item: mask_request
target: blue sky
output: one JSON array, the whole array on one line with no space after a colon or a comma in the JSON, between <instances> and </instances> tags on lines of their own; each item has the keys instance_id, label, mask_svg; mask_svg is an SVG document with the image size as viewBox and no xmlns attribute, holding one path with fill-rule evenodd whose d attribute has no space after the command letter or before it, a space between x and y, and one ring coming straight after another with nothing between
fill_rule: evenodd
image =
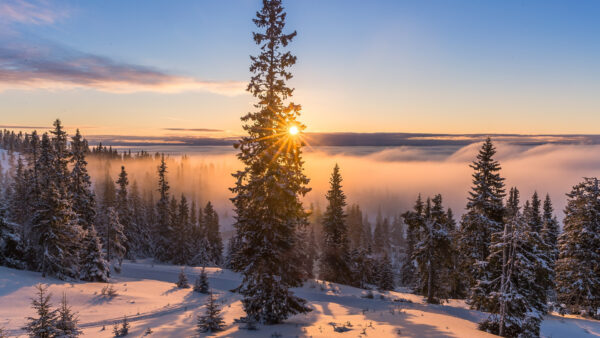
<instances>
[{"instance_id":1,"label":"blue sky","mask_svg":"<svg viewBox=\"0 0 600 338\"><path fill-rule=\"evenodd\" d=\"M299 57L291 84L297 89L293 100L302 104L308 131L475 133L597 133L600 122L600 20L600 3L595 1L339 1L285 0L289 30L299 31L290 49ZM258 0L220 1L84 1L0 0L0 75L0 114L5 125L46 125L59 116L69 127L82 126L87 133L151 135L172 133L161 128L212 128L233 135L241 132L239 117L252 108L253 98L242 90L248 78L249 55L258 52L251 38L253 14L261 6Z\"/></svg>"}]
</instances>

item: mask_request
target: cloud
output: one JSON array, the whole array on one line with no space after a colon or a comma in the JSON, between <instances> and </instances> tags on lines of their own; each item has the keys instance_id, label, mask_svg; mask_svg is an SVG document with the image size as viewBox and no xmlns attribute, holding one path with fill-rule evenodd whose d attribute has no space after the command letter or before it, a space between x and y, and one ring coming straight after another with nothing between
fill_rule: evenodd
<instances>
[{"instance_id":1,"label":"cloud","mask_svg":"<svg viewBox=\"0 0 600 338\"><path fill-rule=\"evenodd\" d=\"M3 0L0 4L0 20L6 23L16 23L40 25L45 25L52 24L61 19L68 16L68 11L64 10L57 10L50 7L47 1L36 1L14 0Z\"/></svg>"},{"instance_id":2,"label":"cloud","mask_svg":"<svg viewBox=\"0 0 600 338\"><path fill-rule=\"evenodd\" d=\"M185 131L204 132L224 132L224 130L219 129L199 128L163 128L163 130L174 131Z\"/></svg>"},{"instance_id":3,"label":"cloud","mask_svg":"<svg viewBox=\"0 0 600 338\"><path fill-rule=\"evenodd\" d=\"M209 92L224 95L237 95L243 93L245 88L245 83L237 81L207 81L189 77L174 75L150 67L121 62L102 56L85 53L49 42L32 44L15 41L0 41L0 91L11 89L29 90L34 89L61 90L84 88L114 93L154 92L161 93L178 93L192 91L198 91Z\"/></svg>"},{"instance_id":4,"label":"cloud","mask_svg":"<svg viewBox=\"0 0 600 338\"><path fill-rule=\"evenodd\" d=\"M0 125L0 128L3 128L11 130L20 129L49 129L50 127L35 126L17 125Z\"/></svg>"}]
</instances>

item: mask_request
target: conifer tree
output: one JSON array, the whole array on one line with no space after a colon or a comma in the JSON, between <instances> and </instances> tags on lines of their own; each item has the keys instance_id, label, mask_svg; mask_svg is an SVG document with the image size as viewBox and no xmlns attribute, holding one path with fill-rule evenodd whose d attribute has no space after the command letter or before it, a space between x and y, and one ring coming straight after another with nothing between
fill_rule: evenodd
<instances>
[{"instance_id":1,"label":"conifer tree","mask_svg":"<svg viewBox=\"0 0 600 338\"><path fill-rule=\"evenodd\" d=\"M11 222L8 222L4 215L5 211L0 208L0 265L9 267L22 269L25 268L24 256L22 248L22 238L17 225Z\"/></svg>"},{"instance_id":2,"label":"conifer tree","mask_svg":"<svg viewBox=\"0 0 600 338\"><path fill-rule=\"evenodd\" d=\"M378 262L377 275L377 285L380 290L389 291L394 289L395 285L395 279L393 270L392 263L387 254L384 254L382 258L380 258Z\"/></svg>"},{"instance_id":3,"label":"conifer tree","mask_svg":"<svg viewBox=\"0 0 600 338\"><path fill-rule=\"evenodd\" d=\"M109 263L114 259L116 259L116 263L114 267L117 272L120 272L121 265L125 254L125 248L124 244L127 240L126 236L125 236L122 224L120 222L117 211L113 207L109 207L107 211L106 238L105 237L106 249L106 258Z\"/></svg>"},{"instance_id":4,"label":"conifer tree","mask_svg":"<svg viewBox=\"0 0 600 338\"><path fill-rule=\"evenodd\" d=\"M78 319L76 315L72 310L67 301L66 295L67 294L63 293L62 301L57 311L56 328L58 332L57 337L66 338L73 338L78 337L83 334L81 330L78 326Z\"/></svg>"},{"instance_id":5,"label":"conifer tree","mask_svg":"<svg viewBox=\"0 0 600 338\"><path fill-rule=\"evenodd\" d=\"M178 207L178 211L174 216L176 222L173 223L172 262L179 265L188 264L191 254L191 245L190 241L191 231L191 226L189 218L189 206L186 197L182 194Z\"/></svg>"},{"instance_id":6,"label":"conifer tree","mask_svg":"<svg viewBox=\"0 0 600 338\"><path fill-rule=\"evenodd\" d=\"M209 288L208 279L205 270L205 268L203 267L200 274L196 279L194 286L194 291L197 292L204 294L208 294L209 292Z\"/></svg>"},{"instance_id":7,"label":"conifer tree","mask_svg":"<svg viewBox=\"0 0 600 338\"><path fill-rule=\"evenodd\" d=\"M118 178L116 182L117 186L118 186L116 196L116 210L118 215L119 221L123 227L123 232L126 238L132 238L136 236L135 230L132 225L132 214L128 189L129 182L127 173L124 166L121 166L121 170ZM131 253L130 242L129 240L122 244L124 245L126 254L125 255L130 258L133 258L133 254Z\"/></svg>"},{"instance_id":8,"label":"conifer tree","mask_svg":"<svg viewBox=\"0 0 600 338\"><path fill-rule=\"evenodd\" d=\"M416 272L416 265L414 261L414 255L416 244L417 246L419 229L422 229L425 225L424 211L425 209L420 193L411 212L410 210L402 215L407 226L406 235L406 239L405 260L402 264L401 271L401 279L402 285L411 287L414 286L417 277Z\"/></svg>"},{"instance_id":9,"label":"conifer tree","mask_svg":"<svg viewBox=\"0 0 600 338\"><path fill-rule=\"evenodd\" d=\"M380 210L376 219L376 223L375 228L373 234L373 251L378 254L382 255L389 254L391 245L390 236L390 227L388 218L382 216L381 212Z\"/></svg>"},{"instance_id":10,"label":"conifer tree","mask_svg":"<svg viewBox=\"0 0 600 338\"><path fill-rule=\"evenodd\" d=\"M110 274L110 268L104 257L100 240L93 225L91 225L86 232L82 245L83 248L81 258L82 262L80 272L80 277L82 280L94 282L108 282Z\"/></svg>"},{"instance_id":11,"label":"conifer tree","mask_svg":"<svg viewBox=\"0 0 600 338\"><path fill-rule=\"evenodd\" d=\"M235 146L241 150L237 157L244 163L244 169L235 173L236 185L231 189L235 196L232 200L236 211L235 225L240 244L232 263L234 270L242 272L243 278L239 290L243 297L243 304L248 320L270 324L279 323L293 314L308 312L305 302L288 289L302 285L302 272L289 262L297 262L300 248L296 242L296 228L307 224L307 215L300 200L309 190L306 186L309 180L303 173L302 142L299 135L291 135L287 130L293 126L302 131L305 127L297 121L300 109L299 105L284 103L294 91L284 83L293 76L287 69L295 63L296 57L284 49L297 33L283 34L286 16L279 0L263 0L263 7L256 15L254 22L260 31L253 34L254 40L261 48L260 56L252 56L250 69L253 74L247 89L259 100L255 106L257 110L242 117L248 136L243 137Z\"/></svg>"},{"instance_id":12,"label":"conifer tree","mask_svg":"<svg viewBox=\"0 0 600 338\"><path fill-rule=\"evenodd\" d=\"M37 284L36 286L37 294L35 298L32 298L32 308L35 310L37 317L28 317L26 326L22 328L32 337L47 338L52 338L57 336L59 332L56 326L57 322L57 312L51 308L50 297L51 299L51 294L47 293L47 286L42 284Z\"/></svg>"},{"instance_id":13,"label":"conifer tree","mask_svg":"<svg viewBox=\"0 0 600 338\"><path fill-rule=\"evenodd\" d=\"M29 193L29 187L30 181L27 177L27 172L22 159L19 155L17 163L16 169L12 185L12 192L11 196L6 196L9 200L11 219L23 229L28 221L30 208L32 203Z\"/></svg>"},{"instance_id":14,"label":"conifer tree","mask_svg":"<svg viewBox=\"0 0 600 338\"><path fill-rule=\"evenodd\" d=\"M336 164L330 179L330 189L327 193L326 197L328 204L322 221L323 225L324 239L323 250L319 266L320 278L327 281L345 284L350 284L351 280L351 275L349 265L350 257L349 252L348 233L344 208L346 205L346 197L342 190L342 178L339 171L339 166Z\"/></svg>"},{"instance_id":15,"label":"conifer tree","mask_svg":"<svg viewBox=\"0 0 600 338\"><path fill-rule=\"evenodd\" d=\"M71 142L71 151L73 155L71 161L73 165L70 176L70 185L69 189L73 197L73 211L77 214L79 223L85 231L93 224L96 217L96 207L95 196L92 190L91 179L87 170L87 162L85 158L86 152L86 144L78 129Z\"/></svg>"},{"instance_id":16,"label":"conifer tree","mask_svg":"<svg viewBox=\"0 0 600 338\"><path fill-rule=\"evenodd\" d=\"M546 287L539 282L539 273L549 273L549 267L545 272L538 267L541 258L539 234L532 229L524 216L520 212L518 204L518 191L512 188L507 206L506 219L503 230L493 234L490 254L487 264L496 267L492 269L486 269L482 279L478 280L478 287L492 291L484 293L485 297L479 302L492 314L480 324L480 328L489 332L507 337L539 337L540 324L546 311Z\"/></svg>"},{"instance_id":17,"label":"conifer tree","mask_svg":"<svg viewBox=\"0 0 600 338\"><path fill-rule=\"evenodd\" d=\"M178 277L178 280L176 284L178 288L190 288L187 277L185 273L184 268L182 268Z\"/></svg>"},{"instance_id":18,"label":"conifer tree","mask_svg":"<svg viewBox=\"0 0 600 338\"><path fill-rule=\"evenodd\" d=\"M492 233L502 231L504 214L503 199L505 195L503 179L499 173L501 168L499 162L494 159L496 150L489 136L481 147L476 159L470 166L474 170L472 191L470 191L466 211L462 217L459 242L459 250L462 256L461 260L463 273L468 279L469 288L475 287L483 272L481 266L488 256ZM473 308L479 308L481 304L475 303L471 296L469 300Z\"/></svg>"},{"instance_id":19,"label":"conifer tree","mask_svg":"<svg viewBox=\"0 0 600 338\"><path fill-rule=\"evenodd\" d=\"M213 206L209 200L206 205L204 209L203 216L203 220L208 246L208 253L209 261L218 266L220 266L223 262L223 245L219 228L219 219L218 215Z\"/></svg>"},{"instance_id":20,"label":"conifer tree","mask_svg":"<svg viewBox=\"0 0 600 338\"><path fill-rule=\"evenodd\" d=\"M170 241L170 237L172 233L171 223L169 209L169 190L170 188L166 178L167 170L166 162L163 154L161 157L161 162L158 168L158 175L159 179L158 184L159 200L156 207L157 218L156 223L155 237L156 241L155 246L155 258L161 261L167 261L171 258L169 254Z\"/></svg>"},{"instance_id":21,"label":"conifer tree","mask_svg":"<svg viewBox=\"0 0 600 338\"><path fill-rule=\"evenodd\" d=\"M583 182L576 185L567 195L568 199L565 214L563 232L558 238L559 258L556 264L556 285L558 302L565 305L561 312L574 313L582 313L592 316L596 316L600 307L600 190L597 178L585 178Z\"/></svg>"},{"instance_id":22,"label":"conifer tree","mask_svg":"<svg viewBox=\"0 0 600 338\"><path fill-rule=\"evenodd\" d=\"M347 213L348 236L349 240L349 245L352 250L358 249L362 247L364 243L364 239L363 216L361 211L359 205L355 204L348 208Z\"/></svg>"},{"instance_id":23,"label":"conifer tree","mask_svg":"<svg viewBox=\"0 0 600 338\"><path fill-rule=\"evenodd\" d=\"M417 231L417 242L413 254L413 258L417 263L417 291L426 296L428 303L439 303L441 299L447 298L449 291L448 280L441 279L446 276L451 263L451 242L447 228L447 223L446 214L442 204L442 197L438 193L433 200L427 199L426 207L424 213L424 222L420 223L421 227Z\"/></svg>"},{"instance_id":24,"label":"conifer tree","mask_svg":"<svg viewBox=\"0 0 600 338\"><path fill-rule=\"evenodd\" d=\"M544 240L546 251L546 255L549 259L549 263L552 274L550 275L548 289L549 297L555 298L555 266L559 255L558 244L558 239L560 232L560 228L559 223L554 214L554 211L551 200L549 195L547 194L543 204L542 227L541 233L543 242Z\"/></svg>"},{"instance_id":25,"label":"conifer tree","mask_svg":"<svg viewBox=\"0 0 600 338\"><path fill-rule=\"evenodd\" d=\"M205 314L201 316L198 316L197 327L198 333L202 334L208 332L215 332L222 331L225 325L221 314L221 310L215 299L214 295L211 290L207 299Z\"/></svg>"}]
</instances>

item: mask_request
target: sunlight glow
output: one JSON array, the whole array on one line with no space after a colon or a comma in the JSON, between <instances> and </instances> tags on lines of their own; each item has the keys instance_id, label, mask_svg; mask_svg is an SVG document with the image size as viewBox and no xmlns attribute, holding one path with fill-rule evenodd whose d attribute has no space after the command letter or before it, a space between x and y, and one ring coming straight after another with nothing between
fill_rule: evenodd
<instances>
[{"instance_id":1,"label":"sunlight glow","mask_svg":"<svg viewBox=\"0 0 600 338\"><path fill-rule=\"evenodd\" d=\"M290 135L297 135L299 132L299 130L297 126L291 126L288 131Z\"/></svg>"}]
</instances>

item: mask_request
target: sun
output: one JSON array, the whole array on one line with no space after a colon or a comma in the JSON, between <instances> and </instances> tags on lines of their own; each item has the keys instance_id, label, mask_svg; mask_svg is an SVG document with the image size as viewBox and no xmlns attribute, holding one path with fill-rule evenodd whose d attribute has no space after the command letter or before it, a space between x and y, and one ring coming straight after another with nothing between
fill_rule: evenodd
<instances>
[{"instance_id":1,"label":"sun","mask_svg":"<svg viewBox=\"0 0 600 338\"><path fill-rule=\"evenodd\" d=\"M297 135L299 132L299 130L297 126L292 126L288 129L288 133L291 135Z\"/></svg>"}]
</instances>

